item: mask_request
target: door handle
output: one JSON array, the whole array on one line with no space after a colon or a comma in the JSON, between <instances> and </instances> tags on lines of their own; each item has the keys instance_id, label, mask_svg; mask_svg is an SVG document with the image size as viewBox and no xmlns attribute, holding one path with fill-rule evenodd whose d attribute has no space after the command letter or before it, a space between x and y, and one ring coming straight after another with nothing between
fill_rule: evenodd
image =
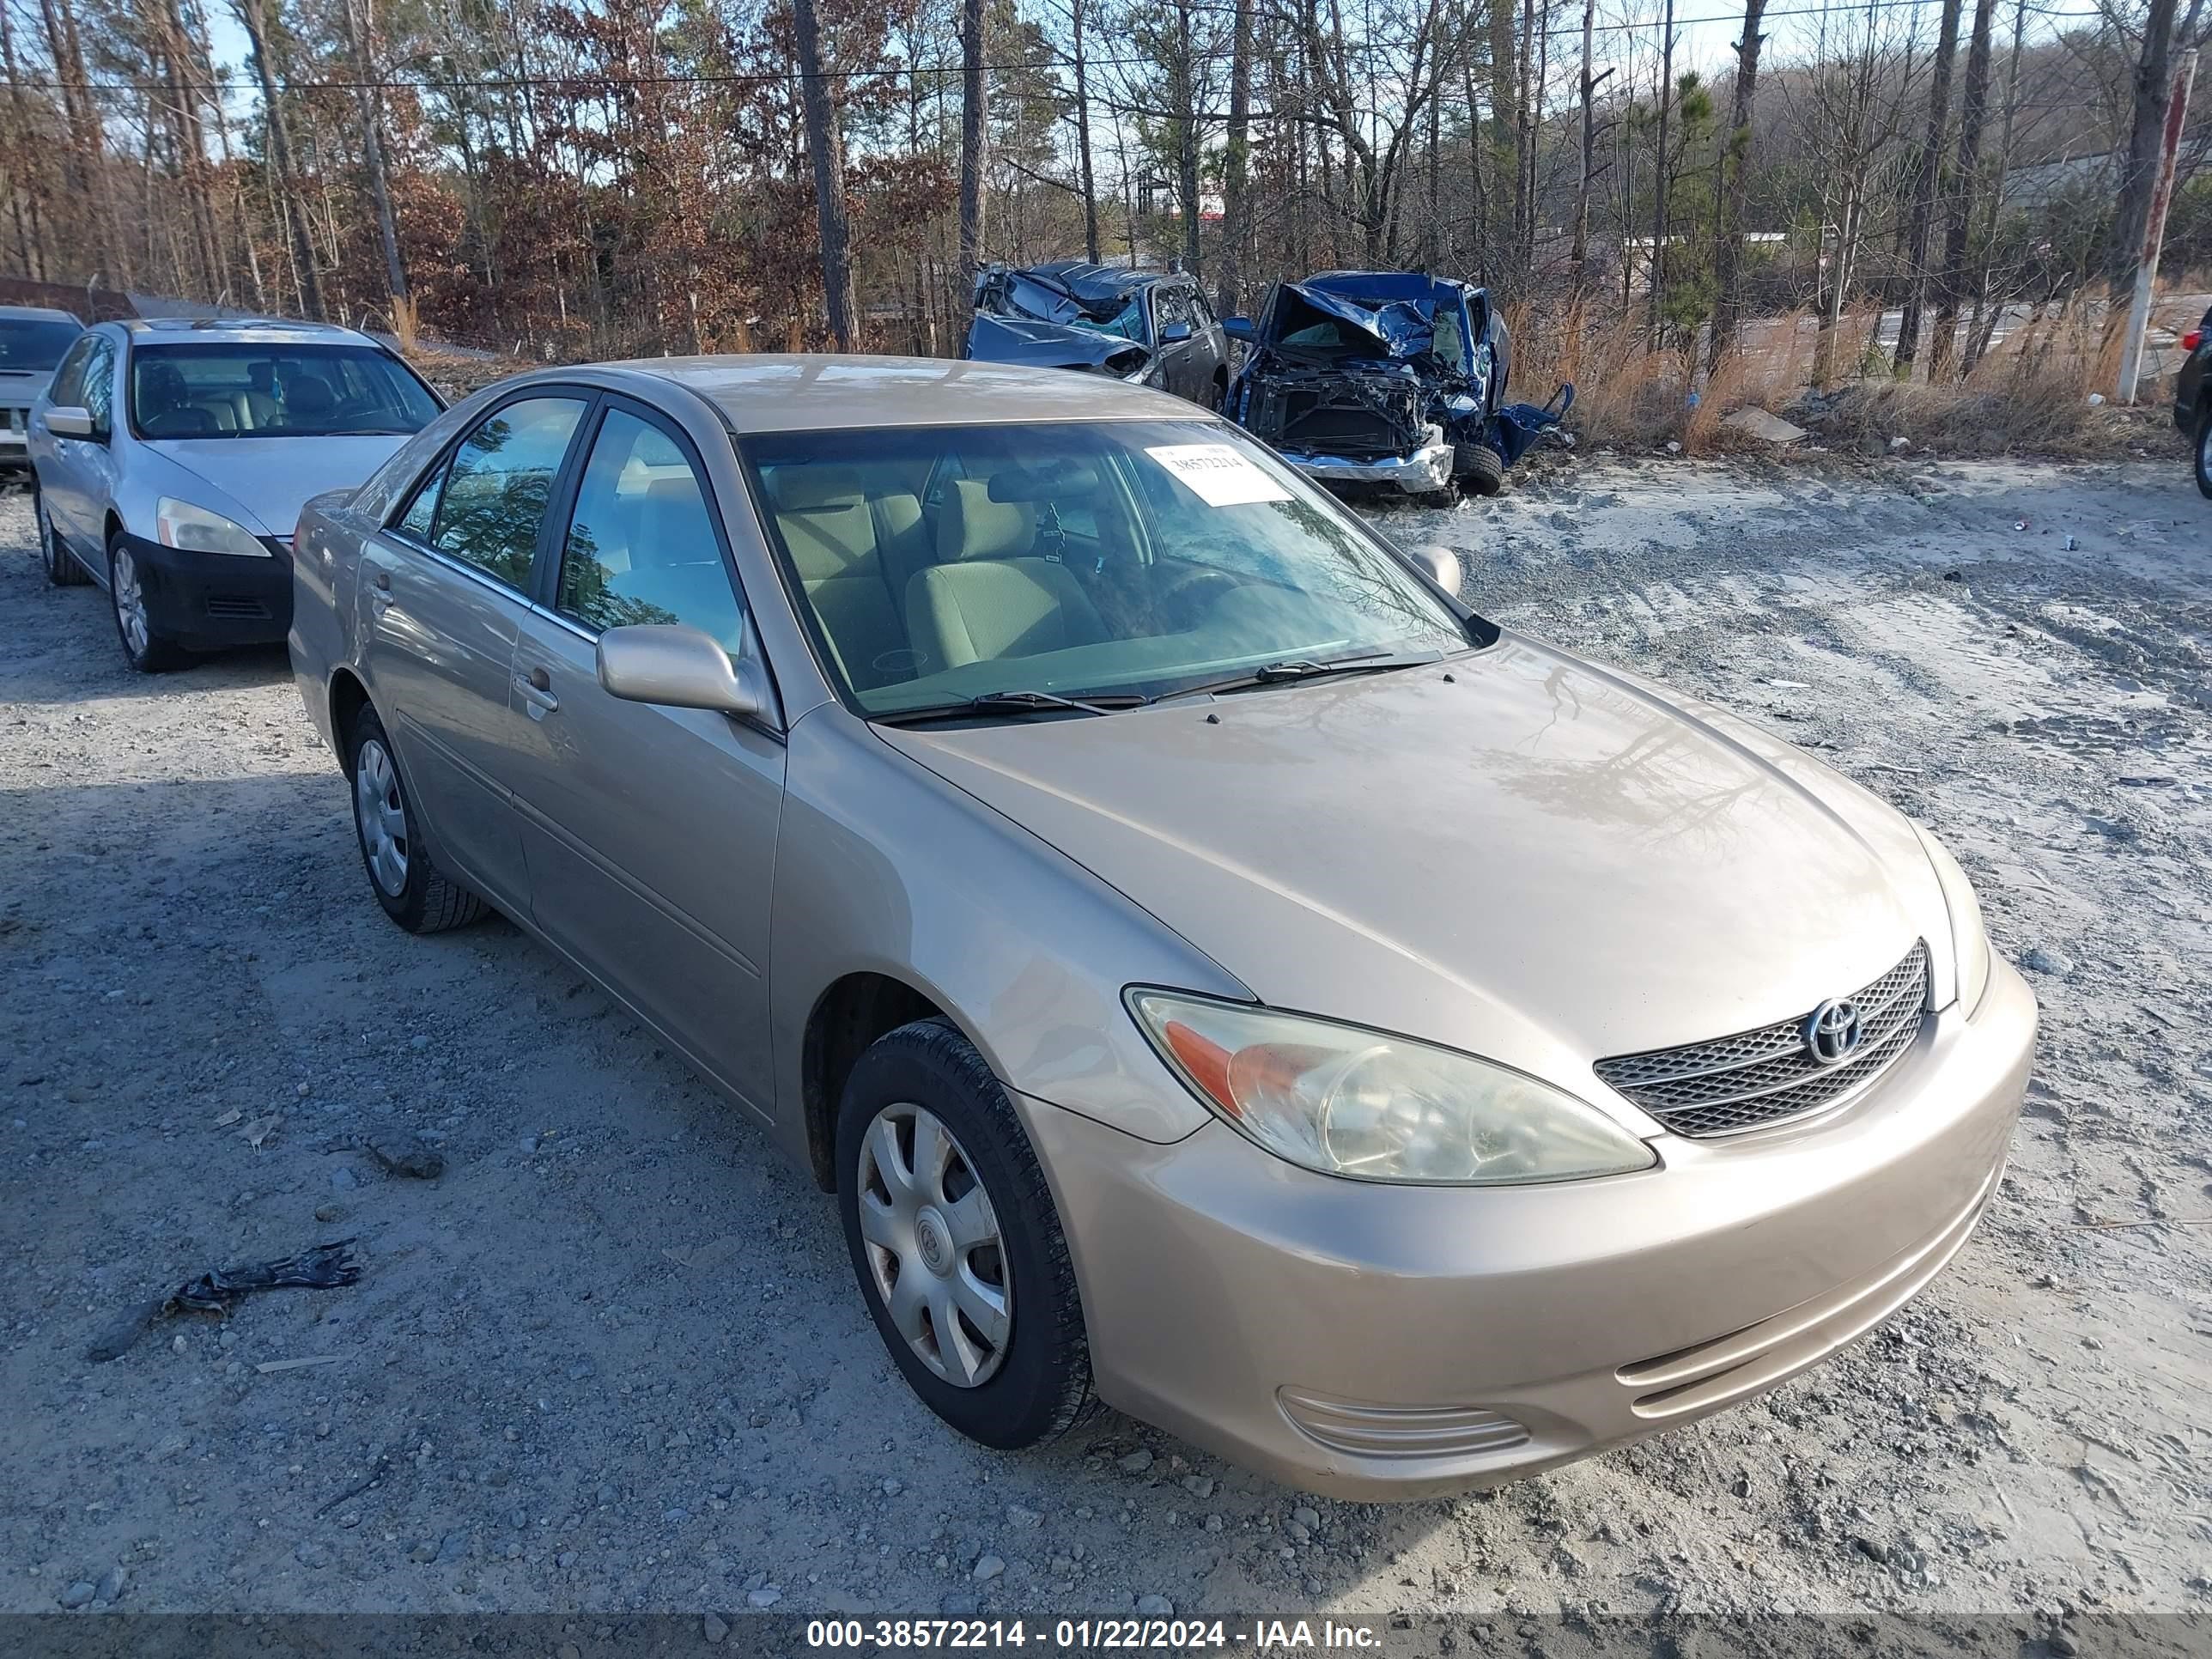
<instances>
[{"instance_id":1,"label":"door handle","mask_svg":"<svg viewBox=\"0 0 2212 1659\"><path fill-rule=\"evenodd\" d=\"M560 706L559 700L550 689L550 674L542 667L532 667L526 676L516 676L514 684L526 702L530 717L535 720L542 719L544 714L557 711Z\"/></svg>"},{"instance_id":2,"label":"door handle","mask_svg":"<svg viewBox=\"0 0 2212 1659\"><path fill-rule=\"evenodd\" d=\"M372 585L368 596L372 603L380 610L390 607L394 599L389 572L380 568L372 573Z\"/></svg>"}]
</instances>

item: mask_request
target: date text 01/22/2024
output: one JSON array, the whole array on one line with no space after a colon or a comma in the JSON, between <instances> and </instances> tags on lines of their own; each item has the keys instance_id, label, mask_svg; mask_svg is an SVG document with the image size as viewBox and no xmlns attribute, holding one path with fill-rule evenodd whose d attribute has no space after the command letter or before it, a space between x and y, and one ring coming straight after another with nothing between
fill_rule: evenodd
<instances>
[{"instance_id":1,"label":"date text 01/22/2024","mask_svg":"<svg viewBox=\"0 0 2212 1659\"><path fill-rule=\"evenodd\" d=\"M1224 1620L1140 1618L1039 1620L989 1619L826 1620L808 1621L805 1638L810 1649L874 1651L936 1649L958 1650L1039 1648L1079 1652L1242 1650L1262 1652L1330 1650L1372 1652L1379 1650L1380 1639L1372 1626L1298 1619L1262 1619L1236 1626Z\"/></svg>"}]
</instances>

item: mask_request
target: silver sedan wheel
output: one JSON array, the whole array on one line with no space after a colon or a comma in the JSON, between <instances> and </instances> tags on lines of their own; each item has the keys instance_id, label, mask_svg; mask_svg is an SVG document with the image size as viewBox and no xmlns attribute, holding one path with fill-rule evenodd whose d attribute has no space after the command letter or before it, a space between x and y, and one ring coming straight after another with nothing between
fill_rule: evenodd
<instances>
[{"instance_id":1,"label":"silver sedan wheel","mask_svg":"<svg viewBox=\"0 0 2212 1659\"><path fill-rule=\"evenodd\" d=\"M143 595L132 554L119 544L112 552L112 580L113 600L120 628L130 650L134 656L144 656L149 649L150 629Z\"/></svg>"},{"instance_id":2,"label":"silver sedan wheel","mask_svg":"<svg viewBox=\"0 0 2212 1659\"><path fill-rule=\"evenodd\" d=\"M371 738L362 745L357 759L355 783L355 806L358 830L374 879L388 896L398 899L405 891L409 863L409 840L396 769L384 744Z\"/></svg>"},{"instance_id":3,"label":"silver sedan wheel","mask_svg":"<svg viewBox=\"0 0 2212 1659\"><path fill-rule=\"evenodd\" d=\"M927 1108L896 1103L878 1112L864 1138L857 1170L860 1227L875 1285L895 1327L931 1371L958 1388L977 1388L997 1372L1006 1353L1012 1313L1011 1281L995 1212L972 1163L949 1128Z\"/></svg>"}]
</instances>

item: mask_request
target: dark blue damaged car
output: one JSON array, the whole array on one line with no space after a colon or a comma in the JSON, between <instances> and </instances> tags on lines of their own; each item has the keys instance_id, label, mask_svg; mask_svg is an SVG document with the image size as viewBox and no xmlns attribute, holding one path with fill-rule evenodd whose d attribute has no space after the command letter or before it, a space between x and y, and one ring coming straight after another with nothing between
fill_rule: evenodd
<instances>
[{"instance_id":1,"label":"dark blue damaged car","mask_svg":"<svg viewBox=\"0 0 2212 1659\"><path fill-rule=\"evenodd\" d=\"M1249 348L1230 387L1225 412L1311 478L1337 487L1395 490L1429 500L1446 496L1456 487L1485 495L1501 489L1505 469L1565 412L1573 389L1565 385L1548 406L1506 404L1511 355L1510 331L1486 289L1456 280L1408 271L1333 271L1274 286L1257 319L1226 319L1224 330Z\"/></svg>"}]
</instances>

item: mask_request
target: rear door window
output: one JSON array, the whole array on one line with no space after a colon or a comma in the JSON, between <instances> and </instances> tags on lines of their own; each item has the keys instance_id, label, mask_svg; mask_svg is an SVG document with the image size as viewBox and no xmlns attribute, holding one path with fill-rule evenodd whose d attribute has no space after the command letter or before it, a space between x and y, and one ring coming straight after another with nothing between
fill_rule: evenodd
<instances>
[{"instance_id":1,"label":"rear door window","mask_svg":"<svg viewBox=\"0 0 2212 1659\"><path fill-rule=\"evenodd\" d=\"M587 403L579 397L528 398L503 406L484 419L464 439L448 463L428 544L437 550L476 567L517 590L527 591L538 536L557 475Z\"/></svg>"}]
</instances>

